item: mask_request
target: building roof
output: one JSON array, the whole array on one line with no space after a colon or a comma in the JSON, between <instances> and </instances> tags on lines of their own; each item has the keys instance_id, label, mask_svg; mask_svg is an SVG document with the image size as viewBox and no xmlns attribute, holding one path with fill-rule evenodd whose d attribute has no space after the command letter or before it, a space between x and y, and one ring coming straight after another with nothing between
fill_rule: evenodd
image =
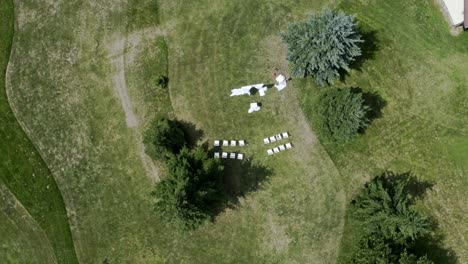
<instances>
[{"instance_id":1,"label":"building roof","mask_svg":"<svg viewBox=\"0 0 468 264\"><path fill-rule=\"evenodd\" d=\"M443 0L443 2L447 10L450 17L451 22L453 26L457 26L463 24L464 20L465 20L466 12L464 12L464 10L468 4L468 0ZM466 27L466 22L465 25Z\"/></svg>"},{"instance_id":2,"label":"building roof","mask_svg":"<svg viewBox=\"0 0 468 264\"><path fill-rule=\"evenodd\" d=\"M468 28L468 0L464 0L464 28Z\"/></svg>"}]
</instances>

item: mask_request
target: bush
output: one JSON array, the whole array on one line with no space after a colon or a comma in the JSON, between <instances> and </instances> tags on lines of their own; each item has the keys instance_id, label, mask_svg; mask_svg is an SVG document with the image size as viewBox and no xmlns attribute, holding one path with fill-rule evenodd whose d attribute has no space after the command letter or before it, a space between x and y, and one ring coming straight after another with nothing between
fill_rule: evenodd
<instances>
[{"instance_id":1,"label":"bush","mask_svg":"<svg viewBox=\"0 0 468 264\"><path fill-rule=\"evenodd\" d=\"M160 159L165 160L175 154L178 154L181 149L186 146L187 142L184 131L182 125L179 121L175 120L171 120L164 118L154 123L151 129L147 133L144 140L145 145L145 149L148 155L155 159Z\"/></svg>"},{"instance_id":2,"label":"bush","mask_svg":"<svg viewBox=\"0 0 468 264\"><path fill-rule=\"evenodd\" d=\"M339 70L344 70L349 71L349 64L362 54L359 45L363 41L360 34L357 29L357 22L354 21L354 17L334 10L323 9L321 13L311 16L308 21L293 23L289 25L286 33L282 34L282 39L288 46L288 57L293 75L300 77L314 76L317 84L322 85L326 83L332 84L339 76Z\"/></svg>"},{"instance_id":3,"label":"bush","mask_svg":"<svg viewBox=\"0 0 468 264\"><path fill-rule=\"evenodd\" d=\"M219 159L210 158L204 150L199 147L190 152L187 148L183 148L180 153L170 158L167 163L167 177L157 184L152 194L155 199L155 208L165 222L174 222L186 227L193 227L206 220L209 220L213 211L224 197L223 174L224 167L220 163Z\"/></svg>"},{"instance_id":4,"label":"bush","mask_svg":"<svg viewBox=\"0 0 468 264\"><path fill-rule=\"evenodd\" d=\"M348 88L343 89L333 89L325 91L320 99L319 106L319 113L323 129L326 135L337 141L347 141L354 137L357 132L367 126L369 122L367 115L369 107L365 105L364 100L361 93L357 93Z\"/></svg>"}]
</instances>

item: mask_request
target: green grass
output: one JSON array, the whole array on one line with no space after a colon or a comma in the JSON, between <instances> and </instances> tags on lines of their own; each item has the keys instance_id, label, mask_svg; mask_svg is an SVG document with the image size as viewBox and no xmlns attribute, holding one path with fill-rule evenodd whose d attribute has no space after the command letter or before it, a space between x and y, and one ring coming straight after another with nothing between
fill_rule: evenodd
<instances>
[{"instance_id":1,"label":"green grass","mask_svg":"<svg viewBox=\"0 0 468 264\"><path fill-rule=\"evenodd\" d=\"M14 10L13 1L8 0L0 2L0 91L0 135L2 135L2 142L0 146L0 155L2 159L0 166L0 184L6 186L31 216L36 223L46 235L38 238L33 235L35 243L28 243L29 251L24 244L16 244L15 235L19 241L24 240L34 228L27 226L28 222L12 215L12 220L18 227L24 225L24 231L21 235L13 232L19 232L14 228L8 228L8 233L2 233L2 247L6 247L10 250L20 252L21 258L15 259L26 261L30 258L38 258L38 262L42 262L39 257L43 249L41 244L51 244L54 252L44 251L44 255L51 252L56 260L61 263L73 263L77 262L67 216L61 194L49 170L21 128L11 110L8 101L5 91L5 73L9 58L14 31ZM2 217L1 226L8 226L12 224ZM13 234L12 240L8 241L9 234ZM41 259L46 263L48 259ZM16 262L13 256L11 261Z\"/></svg>"},{"instance_id":2,"label":"green grass","mask_svg":"<svg viewBox=\"0 0 468 264\"><path fill-rule=\"evenodd\" d=\"M361 69L352 71L338 86L360 87L366 92L377 92L386 102L382 117L375 120L366 131L351 143L342 145L324 141L325 147L348 184L346 186L349 200L364 182L386 169L403 172L410 171L422 179L432 182L434 187L420 204L421 210L435 218L439 222L443 246L454 250L461 262L468 258L467 245L464 239L468 234L468 230L465 224L468 220L465 208L468 201L466 184L468 180L466 156L468 132L466 128L468 123L467 113L468 89L465 69L468 67L468 49L466 45L468 35L464 33L457 37L452 36L438 6L431 1L351 1L343 1L340 5L345 11L356 14L364 30L370 32L377 47L374 55L363 62ZM314 125L316 117L311 106L321 90L303 81L302 86L303 108ZM342 246L342 255L347 256L348 246L353 239L353 223L347 222L345 233L346 239Z\"/></svg>"},{"instance_id":3,"label":"green grass","mask_svg":"<svg viewBox=\"0 0 468 264\"><path fill-rule=\"evenodd\" d=\"M308 13L320 9L330 1L276 1L272 0L228 1L159 1L156 9L147 8L148 1L106 1L84 3L63 0L58 6L49 1L26 0L18 3L18 25L9 74L11 101L27 131L57 180L71 219L71 228L79 261L84 263L109 262L151 263L164 261L178 263L335 263L338 256L347 201L366 180L382 170L411 171L437 184L420 207L440 219L442 233L447 235L445 245L454 249L461 259L467 259L463 237L466 232L466 170L463 153L466 142L466 87L464 73L466 66L466 36L452 37L436 6L430 2L376 1L344 2L340 6L347 11L358 13L358 18L365 29L374 30L378 48L373 58L364 62L360 71L353 71L340 86L358 86L367 91L377 91L387 102L382 118L375 120L362 136L345 146L325 142L325 150L311 131L300 109L320 91L309 81L293 80L285 91L268 90L266 97L229 97L231 89L248 84L273 82L272 73L277 69L288 73L285 49L278 36L289 22L305 18ZM202 141L210 143L215 139L246 139L249 146L240 150L257 165L271 168L273 173L242 174L233 170L225 182L230 192L243 194L233 206L220 213L216 221L189 232L179 232L156 221L149 194L155 181L146 175L139 153L140 134L154 118L166 115L194 123L204 134ZM113 41L125 38L124 64L127 87L139 124L138 128L127 128L120 100L114 90L114 67L110 57ZM290 132L294 149L268 158L262 138L283 131ZM169 73L169 91L155 86L156 77ZM248 103L258 100L264 104L260 112L247 115ZM313 121L313 113L304 108L308 117ZM401 24L395 24L395 19L401 17Z\"/></svg>"}]
</instances>

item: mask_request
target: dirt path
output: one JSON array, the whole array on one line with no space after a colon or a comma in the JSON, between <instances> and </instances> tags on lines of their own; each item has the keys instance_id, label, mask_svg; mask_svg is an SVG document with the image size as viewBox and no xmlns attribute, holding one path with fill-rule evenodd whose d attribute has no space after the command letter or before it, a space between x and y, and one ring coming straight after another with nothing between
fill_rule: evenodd
<instances>
[{"instance_id":1,"label":"dirt path","mask_svg":"<svg viewBox=\"0 0 468 264\"><path fill-rule=\"evenodd\" d=\"M109 58L114 68L114 74L112 78L114 85L114 90L120 101L125 114L127 127L133 130L136 136L136 141L138 154L142 162L148 176L150 176L152 180L159 181L158 171L151 159L145 152L142 135L138 126L138 120L133 110L132 103L128 93L125 75L125 60L126 54L125 54L127 43L127 36L117 36L111 41L111 45L108 46ZM130 39L136 38L134 36Z\"/></svg>"}]
</instances>

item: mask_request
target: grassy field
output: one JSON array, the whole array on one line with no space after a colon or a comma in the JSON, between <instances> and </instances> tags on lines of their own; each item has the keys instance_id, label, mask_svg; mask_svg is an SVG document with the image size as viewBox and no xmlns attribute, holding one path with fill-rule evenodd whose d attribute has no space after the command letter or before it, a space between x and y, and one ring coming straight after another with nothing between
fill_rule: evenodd
<instances>
[{"instance_id":1,"label":"grassy field","mask_svg":"<svg viewBox=\"0 0 468 264\"><path fill-rule=\"evenodd\" d=\"M341 145L326 142L325 147L347 183L346 188L349 199L364 182L386 169L402 172L410 171L423 180L431 182L434 186L419 205L420 209L435 218L440 228L440 235L443 246L455 251L460 263L465 263L468 258L468 245L466 241L468 234L468 212L466 208L468 191L466 187L468 182L468 117L467 113L468 91L467 79L465 71L468 66L468 36L465 32L456 37L452 36L438 6L431 1L360 1L343 1L339 6L350 13L356 13L361 25L376 47L369 46L367 60L336 86L360 87L366 93L375 93L384 99L385 105L382 110L382 117L375 119L365 133L349 144ZM316 118L314 112L309 107L320 92L319 88L303 83L301 88L304 108L311 120ZM343 246L345 255L352 242L348 241ZM396 16L399 22L395 23Z\"/></svg>"},{"instance_id":2,"label":"grassy field","mask_svg":"<svg viewBox=\"0 0 468 264\"><path fill-rule=\"evenodd\" d=\"M5 75L10 52L14 29L14 14L13 1L1 1L0 6L0 134L3 141L0 145L0 155L2 159L0 166L0 191L2 198L2 213L0 221L2 228L0 246L0 259L14 262L23 263L32 258L38 263L49 263L54 260L63 263L76 263L76 257L67 217L61 193L47 167L17 122L10 108L5 91ZM15 209L23 206L25 209ZM46 248L52 246L52 250Z\"/></svg>"},{"instance_id":3,"label":"grassy field","mask_svg":"<svg viewBox=\"0 0 468 264\"><path fill-rule=\"evenodd\" d=\"M429 2L412 1L410 7L402 1L372 1L348 2L275 0L165 1L136 0L130 1L105 0L94 2L24 0L16 2L17 28L7 81L10 99L20 121L44 158L62 192L69 216L78 259L82 263L110 262L149 263L161 262L180 263L335 263L338 257L348 199L371 176L385 169L408 170L436 184L420 207L437 218L446 237L444 244L454 249L460 259L467 259L463 237L466 233L466 178L466 86L462 72L466 63L466 36L452 37L436 6ZM339 146L327 142L323 149L300 109L314 99L319 90L309 81L293 80L285 91L267 90L267 97L229 97L230 90L248 84L273 83L272 74L276 69L288 73L285 49L279 38L279 32L285 29L288 22L302 19L327 4L355 13L376 47L359 69L352 72L341 85L357 86L366 91L378 92L386 102L382 117L375 120L366 133L350 144ZM204 133L199 143L220 139L246 139L248 147L223 150L244 152L250 161L243 164L228 162L229 175L225 183L232 198L232 206L219 214L215 221L190 232L181 232L158 223L151 208L150 191L157 178L148 171L149 161L142 155L141 136L152 120L162 116L176 117L193 124ZM262 138L284 131L290 132L294 149L268 158ZM261 112L247 114L248 106L253 100L263 104ZM169 90L156 86L157 77L168 74ZM314 116L307 107L303 108L312 121ZM400 26L394 23L396 17L402 17ZM256 167L254 173L244 171L252 166ZM135 124L128 121L134 114Z\"/></svg>"}]
</instances>

